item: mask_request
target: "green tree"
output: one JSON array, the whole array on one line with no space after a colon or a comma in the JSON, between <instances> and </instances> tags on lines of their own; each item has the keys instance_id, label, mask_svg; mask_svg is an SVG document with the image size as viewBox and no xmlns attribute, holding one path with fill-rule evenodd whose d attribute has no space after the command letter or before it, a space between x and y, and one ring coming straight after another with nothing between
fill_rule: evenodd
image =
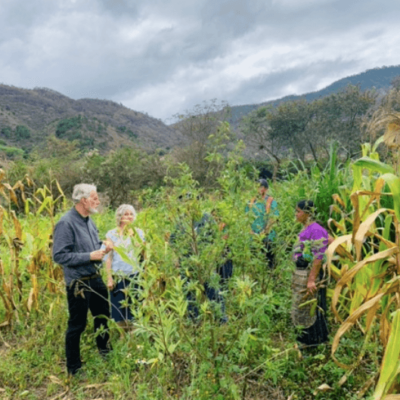
<instances>
[{"instance_id":1,"label":"green tree","mask_svg":"<svg viewBox=\"0 0 400 400\"><path fill-rule=\"evenodd\" d=\"M11 138L12 134L12 129L10 127L6 126L1 129L1 134L7 138Z\"/></svg>"},{"instance_id":2,"label":"green tree","mask_svg":"<svg viewBox=\"0 0 400 400\"><path fill-rule=\"evenodd\" d=\"M175 124L175 128L182 136L184 146L178 149L174 152L174 156L177 161L186 163L192 171L194 179L203 185L209 185L216 182L215 178L216 174L215 168L216 164L207 159L208 154L217 152L221 153L228 142L232 141L232 132L226 122L230 115L230 107L224 102L218 103L215 99L196 106L191 110L184 114L174 116L180 121Z\"/></svg>"},{"instance_id":3,"label":"green tree","mask_svg":"<svg viewBox=\"0 0 400 400\"><path fill-rule=\"evenodd\" d=\"M22 125L18 125L15 130L15 135L16 139L29 139L31 136L31 134L29 130L26 126Z\"/></svg>"},{"instance_id":4,"label":"green tree","mask_svg":"<svg viewBox=\"0 0 400 400\"><path fill-rule=\"evenodd\" d=\"M242 119L240 126L241 131L245 136L250 144L253 144L257 149L262 151L271 159L274 164L274 180L281 164L281 160L282 148L277 138L271 135L271 127L268 118L270 112L271 114L271 108L261 107L258 109L253 111Z\"/></svg>"},{"instance_id":5,"label":"green tree","mask_svg":"<svg viewBox=\"0 0 400 400\"><path fill-rule=\"evenodd\" d=\"M135 197L133 191L148 187L156 187L162 184L166 172L165 168L157 155L149 155L138 148L123 148L110 153L106 156L101 156L97 151L93 151L87 154L83 171L83 179L89 181L94 182L97 186L99 191L108 194L110 205L115 208L123 203L132 203Z\"/></svg>"},{"instance_id":6,"label":"green tree","mask_svg":"<svg viewBox=\"0 0 400 400\"><path fill-rule=\"evenodd\" d=\"M316 101L311 104L315 107L314 120L311 128L324 140L319 142L325 149L328 154L329 141L336 140L341 144L342 148L348 158L354 157L359 151L362 140L362 126L366 118L370 117L369 112L376 101L376 95L372 92L368 91L362 92L359 86L348 85L345 89L337 93ZM317 137L313 133L311 137Z\"/></svg>"}]
</instances>

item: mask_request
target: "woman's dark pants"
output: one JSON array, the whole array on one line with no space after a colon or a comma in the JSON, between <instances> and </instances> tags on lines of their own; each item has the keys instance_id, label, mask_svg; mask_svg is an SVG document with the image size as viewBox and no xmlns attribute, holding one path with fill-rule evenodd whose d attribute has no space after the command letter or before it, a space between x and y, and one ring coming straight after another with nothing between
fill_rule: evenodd
<instances>
[{"instance_id":1,"label":"woman's dark pants","mask_svg":"<svg viewBox=\"0 0 400 400\"><path fill-rule=\"evenodd\" d=\"M67 286L67 296L69 312L68 328L66 334L66 340L65 344L66 348L67 368L69 373L74 374L81 368L80 349L80 338L87 324L87 315L89 309L94 319L94 330L95 332L102 327L104 332L96 336L96 341L99 352L103 355L107 354L110 350L109 343L109 336L107 326L107 320L110 316L108 297L108 291L100 276L86 281L78 281L71 287ZM77 293L83 288L82 294ZM78 290L76 290L76 285L79 285Z\"/></svg>"}]
</instances>

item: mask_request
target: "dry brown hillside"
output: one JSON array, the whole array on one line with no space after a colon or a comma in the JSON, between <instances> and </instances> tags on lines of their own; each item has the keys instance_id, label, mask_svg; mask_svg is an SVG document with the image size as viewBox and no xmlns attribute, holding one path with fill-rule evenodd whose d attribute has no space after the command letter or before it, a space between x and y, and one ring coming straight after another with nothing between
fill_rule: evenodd
<instances>
[{"instance_id":1,"label":"dry brown hillside","mask_svg":"<svg viewBox=\"0 0 400 400\"><path fill-rule=\"evenodd\" d=\"M0 84L0 149L9 153L16 152L20 149L28 151L35 145L45 140L48 135L54 134L60 138L68 140L77 140L82 149L98 148L102 153L123 146L139 145L149 150L159 148L169 149L179 143L179 137L175 130L171 129L161 121L108 100L87 99L73 100L53 90L44 88L37 88L30 90Z\"/></svg>"}]
</instances>

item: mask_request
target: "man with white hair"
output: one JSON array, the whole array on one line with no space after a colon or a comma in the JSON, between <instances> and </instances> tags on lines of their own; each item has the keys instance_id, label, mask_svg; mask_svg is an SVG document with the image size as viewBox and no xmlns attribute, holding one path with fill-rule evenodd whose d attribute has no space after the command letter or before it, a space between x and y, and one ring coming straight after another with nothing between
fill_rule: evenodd
<instances>
[{"instance_id":1,"label":"man with white hair","mask_svg":"<svg viewBox=\"0 0 400 400\"><path fill-rule=\"evenodd\" d=\"M98 271L104 255L112 249L108 246L102 250L97 228L89 216L96 212L100 203L96 186L87 184L79 184L74 187L72 198L75 204L60 220L55 226L53 242L53 260L63 267L66 286L69 312L68 328L66 334L66 353L68 374L75 375L81 368L82 364L80 356L80 337L86 327L88 310L90 310L94 318L94 327L95 331L102 327L102 332L96 335L97 346L101 355L105 356L109 351L109 335L107 329L107 319L110 315L107 289Z\"/></svg>"}]
</instances>

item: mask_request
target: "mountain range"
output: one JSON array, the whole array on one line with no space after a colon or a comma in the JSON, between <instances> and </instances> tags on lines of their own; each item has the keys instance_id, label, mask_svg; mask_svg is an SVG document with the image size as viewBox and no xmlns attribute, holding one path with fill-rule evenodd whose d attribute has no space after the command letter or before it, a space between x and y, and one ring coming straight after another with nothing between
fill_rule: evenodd
<instances>
[{"instance_id":1,"label":"mountain range","mask_svg":"<svg viewBox=\"0 0 400 400\"><path fill-rule=\"evenodd\" d=\"M75 140L82 149L97 148L104 153L123 146L138 145L146 149L153 150L157 148L168 149L178 144L179 138L176 132L161 121L112 101L107 100L89 99L74 100L62 94L47 88L37 88L30 90L0 84L0 150L6 149L10 153L17 148L22 149L29 152L35 145L40 145L49 135L54 134L60 139Z\"/></svg>"},{"instance_id":2,"label":"mountain range","mask_svg":"<svg viewBox=\"0 0 400 400\"><path fill-rule=\"evenodd\" d=\"M96 148L103 153L125 146L139 146L149 151L160 149L168 150L183 143L178 126L168 126L159 120L109 100L89 99L74 100L62 94L47 88L24 89L0 84L0 152L10 157L26 154L36 146L42 145L48 136L53 134L62 140L76 140L79 147L83 150ZM385 66L341 79L321 90L301 95L293 95L257 104L231 106L230 122L236 128L242 117L261 106L276 106L283 102L304 98L309 101L335 93L349 85L359 85L362 90L374 89L385 93L389 89L394 78L400 76L400 66Z\"/></svg>"},{"instance_id":3,"label":"mountain range","mask_svg":"<svg viewBox=\"0 0 400 400\"><path fill-rule=\"evenodd\" d=\"M362 91L375 89L379 91L386 91L389 89L394 78L400 76L400 65L396 66L383 66L385 67L371 69L361 73L346 77L334 82L330 85L318 91L308 93L300 95L291 95L278 99L255 104L231 106L231 116L230 121L235 127L239 123L241 118L259 107L269 105L274 107L284 102L296 100L304 98L308 101L312 101L316 99L324 97L337 92L349 85L359 85Z\"/></svg>"}]
</instances>

